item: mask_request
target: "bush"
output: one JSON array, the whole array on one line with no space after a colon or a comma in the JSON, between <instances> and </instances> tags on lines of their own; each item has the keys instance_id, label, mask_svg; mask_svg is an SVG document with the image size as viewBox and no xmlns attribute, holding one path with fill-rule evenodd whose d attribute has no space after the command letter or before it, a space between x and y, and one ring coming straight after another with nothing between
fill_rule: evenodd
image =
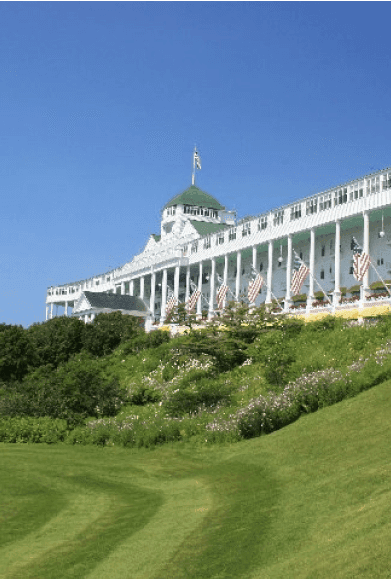
<instances>
[{"instance_id":1,"label":"bush","mask_svg":"<svg viewBox=\"0 0 391 579\"><path fill-rule=\"evenodd\" d=\"M90 353L95 356L103 356L111 353L120 343L132 340L137 336L144 334L144 330L140 326L139 318L127 315L123 315L121 312L99 313L95 318L92 323L85 325L83 340L83 347Z\"/></svg>"},{"instance_id":2,"label":"bush","mask_svg":"<svg viewBox=\"0 0 391 579\"><path fill-rule=\"evenodd\" d=\"M117 378L109 379L105 377L98 361L93 359L88 353L82 353L54 371L50 365L41 367L26 377L23 382L14 384L3 390L4 394L0 404L0 415L17 416L49 417L66 419L69 425L80 423L86 416L111 416L115 414L126 400L126 395L120 387Z\"/></svg>"},{"instance_id":3,"label":"bush","mask_svg":"<svg viewBox=\"0 0 391 579\"><path fill-rule=\"evenodd\" d=\"M57 317L42 323L35 323L26 330L26 334L31 346L33 356L31 365L35 368L49 364L55 368L62 364L66 363L72 356L82 351L85 328L84 322L76 318L63 316L65 317Z\"/></svg>"},{"instance_id":4,"label":"bush","mask_svg":"<svg viewBox=\"0 0 391 579\"><path fill-rule=\"evenodd\" d=\"M170 334L167 332L157 331L153 331L149 333L141 333L137 335L132 339L127 342L123 345L123 353L126 355L136 353L149 349L156 348L162 344L170 341Z\"/></svg>"},{"instance_id":5,"label":"bush","mask_svg":"<svg viewBox=\"0 0 391 579\"><path fill-rule=\"evenodd\" d=\"M67 428L67 424L65 420L53 419L46 417L42 418L22 417L14 417L12 418L0 418L0 442L17 443L46 443L50 444L64 441L68 432Z\"/></svg>"},{"instance_id":6,"label":"bush","mask_svg":"<svg viewBox=\"0 0 391 579\"><path fill-rule=\"evenodd\" d=\"M219 404L226 405L230 402L232 390L225 384L211 381L200 376L196 382L180 387L169 395L168 399L162 404L169 416L178 417L188 414L190 415L196 413L201 409L215 407ZM197 371L202 374L206 371Z\"/></svg>"}]
</instances>

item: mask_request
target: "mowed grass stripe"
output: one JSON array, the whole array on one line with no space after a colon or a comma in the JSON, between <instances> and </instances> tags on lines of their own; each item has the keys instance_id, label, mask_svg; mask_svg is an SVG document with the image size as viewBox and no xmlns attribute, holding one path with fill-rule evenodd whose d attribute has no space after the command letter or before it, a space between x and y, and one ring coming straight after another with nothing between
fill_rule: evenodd
<instances>
[{"instance_id":1,"label":"mowed grass stripe","mask_svg":"<svg viewBox=\"0 0 391 579\"><path fill-rule=\"evenodd\" d=\"M1 576L7 579L20 577L97 579L101 577L128 579L164 579L171 578L223 579L237 577L245 579L271 578L390 577L391 511L391 383L387 382L352 399L302 418L290 426L271 435L230 446L202 448L179 444L150 451L132 451L113 449L23 447L2 446L10 457L14 456L46 477L58 478L59 473L76 492L84 488L111 498L113 507L79 533L84 544L64 543L59 549L55 546L19 576L11 571ZM161 527L162 517L168 515L167 523ZM147 507L155 501L150 513Z\"/></svg>"}]
</instances>

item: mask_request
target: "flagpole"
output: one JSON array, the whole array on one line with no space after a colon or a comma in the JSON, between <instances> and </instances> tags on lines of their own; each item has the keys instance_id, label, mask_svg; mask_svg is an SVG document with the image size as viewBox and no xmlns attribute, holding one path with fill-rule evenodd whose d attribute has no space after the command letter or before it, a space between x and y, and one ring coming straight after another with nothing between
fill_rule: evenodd
<instances>
[{"instance_id":1,"label":"flagpole","mask_svg":"<svg viewBox=\"0 0 391 579\"><path fill-rule=\"evenodd\" d=\"M390 296L391 298L391 292L390 290L385 283L383 279L380 275L377 269L372 263L372 261L370 261L370 265L375 271L382 283L385 288Z\"/></svg>"},{"instance_id":2,"label":"flagpole","mask_svg":"<svg viewBox=\"0 0 391 579\"><path fill-rule=\"evenodd\" d=\"M194 187L195 183L195 161L196 145L194 146L193 157L193 162L192 179L192 184Z\"/></svg>"}]
</instances>

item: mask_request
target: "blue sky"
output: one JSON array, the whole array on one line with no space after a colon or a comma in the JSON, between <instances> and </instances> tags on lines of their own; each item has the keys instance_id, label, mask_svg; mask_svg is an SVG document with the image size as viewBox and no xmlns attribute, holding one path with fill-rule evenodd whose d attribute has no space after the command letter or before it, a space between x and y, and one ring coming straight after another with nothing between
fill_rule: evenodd
<instances>
[{"instance_id":1,"label":"blue sky","mask_svg":"<svg viewBox=\"0 0 391 579\"><path fill-rule=\"evenodd\" d=\"M196 141L202 158L202 171L198 173L198 186L218 198L228 209L237 209L238 216L253 215L354 178L391 165L391 52L390 37L391 5L387 2L305 2L301 3L217 2L0 2L0 176L1 198L0 225L0 322L27 325L44 319L46 286L69 282L99 274L128 261L142 249L150 233L159 232L160 210L169 199L190 185L192 149Z\"/></svg>"}]
</instances>

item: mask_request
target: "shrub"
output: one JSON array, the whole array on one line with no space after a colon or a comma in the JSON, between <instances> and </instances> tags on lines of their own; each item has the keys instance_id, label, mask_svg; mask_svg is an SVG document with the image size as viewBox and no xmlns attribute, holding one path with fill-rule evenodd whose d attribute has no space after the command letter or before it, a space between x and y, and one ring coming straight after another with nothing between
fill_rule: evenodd
<instances>
[{"instance_id":1,"label":"shrub","mask_svg":"<svg viewBox=\"0 0 391 579\"><path fill-rule=\"evenodd\" d=\"M33 355L32 366L35 368L49 364L55 367L65 363L74 355L80 352L83 347L83 338L85 330L85 323L77 318L65 317L57 317L42 323L38 323L34 324L27 329L26 333L32 349Z\"/></svg>"},{"instance_id":2,"label":"shrub","mask_svg":"<svg viewBox=\"0 0 391 579\"><path fill-rule=\"evenodd\" d=\"M80 423L86 416L111 416L115 414L126 400L126 395L120 387L117 378L109 379L105 377L98 361L93 359L88 353L82 353L54 371L50 365L41 367L26 377L23 382L14 384L6 389L0 405L0 415L17 416L49 417L66 419L69 425Z\"/></svg>"},{"instance_id":3,"label":"shrub","mask_svg":"<svg viewBox=\"0 0 391 579\"><path fill-rule=\"evenodd\" d=\"M83 347L90 353L95 356L103 356L111 353L122 342L131 340L144 333L139 324L139 319L136 317L124 315L120 312L112 312L110 313L102 313L97 315L91 324L86 324L83 339Z\"/></svg>"},{"instance_id":4,"label":"shrub","mask_svg":"<svg viewBox=\"0 0 391 579\"><path fill-rule=\"evenodd\" d=\"M65 440L68 431L66 420L54 419L46 417L42 418L22 417L14 417L12 418L0 418L0 442L19 443L46 443L50 444L59 442Z\"/></svg>"},{"instance_id":5,"label":"shrub","mask_svg":"<svg viewBox=\"0 0 391 579\"><path fill-rule=\"evenodd\" d=\"M196 413L202 408L210 408L219 404L226 405L230 402L232 389L224 383L212 382L207 379L200 377L195 383L180 387L169 395L168 399L163 402L163 407L167 412L169 416L174 416L178 417L187 414L192 414Z\"/></svg>"}]
</instances>

